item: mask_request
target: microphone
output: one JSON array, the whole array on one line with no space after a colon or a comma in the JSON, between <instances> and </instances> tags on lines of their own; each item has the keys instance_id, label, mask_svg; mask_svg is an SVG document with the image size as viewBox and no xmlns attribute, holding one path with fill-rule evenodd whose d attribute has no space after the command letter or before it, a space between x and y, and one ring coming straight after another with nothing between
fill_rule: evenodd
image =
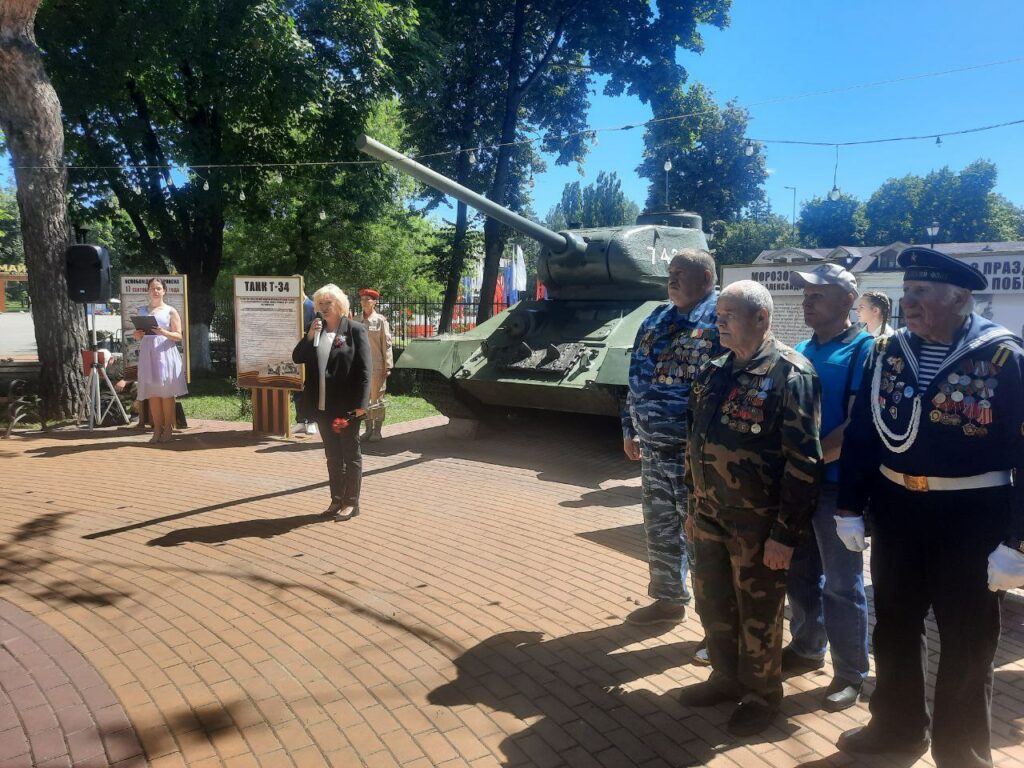
<instances>
[{"instance_id":1,"label":"microphone","mask_svg":"<svg viewBox=\"0 0 1024 768\"><path fill-rule=\"evenodd\" d=\"M313 345L315 348L319 346L320 338L322 332L323 322L323 317L321 313L317 312L313 321L320 320L321 326L314 336Z\"/></svg>"}]
</instances>

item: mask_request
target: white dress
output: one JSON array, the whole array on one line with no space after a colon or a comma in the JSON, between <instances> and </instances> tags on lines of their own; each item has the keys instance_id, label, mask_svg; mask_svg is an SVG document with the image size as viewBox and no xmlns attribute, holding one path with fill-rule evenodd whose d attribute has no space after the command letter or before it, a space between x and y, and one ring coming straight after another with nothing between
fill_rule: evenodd
<instances>
[{"instance_id":1,"label":"white dress","mask_svg":"<svg viewBox=\"0 0 1024 768\"><path fill-rule=\"evenodd\" d=\"M187 394L187 388L182 358L176 342L163 336L155 335L145 335L140 341L137 381L138 385L138 399L143 400L153 397L177 397ZM147 307L139 307L138 315L151 315L156 318L159 326L166 330L170 330L170 307L164 305L152 313Z\"/></svg>"}]
</instances>

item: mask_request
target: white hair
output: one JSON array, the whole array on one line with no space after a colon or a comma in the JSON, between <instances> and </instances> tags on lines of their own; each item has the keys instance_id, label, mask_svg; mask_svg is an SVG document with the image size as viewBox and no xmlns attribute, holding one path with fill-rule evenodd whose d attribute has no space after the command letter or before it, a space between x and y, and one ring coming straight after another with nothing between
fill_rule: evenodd
<instances>
[{"instance_id":1,"label":"white hair","mask_svg":"<svg viewBox=\"0 0 1024 768\"><path fill-rule=\"evenodd\" d=\"M774 305L770 292L761 283L751 280L740 280L729 285L722 290L721 295L737 298L749 307L752 311L756 312L762 309L767 310L769 322L773 314Z\"/></svg>"},{"instance_id":2,"label":"white hair","mask_svg":"<svg viewBox=\"0 0 1024 768\"><path fill-rule=\"evenodd\" d=\"M327 284L316 291L312 298L314 304L318 304L321 300L326 298L330 300L338 310L341 316L348 316L350 309L350 303L346 294L336 284Z\"/></svg>"}]
</instances>

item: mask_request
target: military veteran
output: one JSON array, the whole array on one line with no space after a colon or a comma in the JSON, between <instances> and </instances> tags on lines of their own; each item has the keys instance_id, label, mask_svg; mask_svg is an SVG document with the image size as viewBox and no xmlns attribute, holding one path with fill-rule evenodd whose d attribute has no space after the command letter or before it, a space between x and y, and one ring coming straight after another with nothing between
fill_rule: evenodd
<instances>
[{"instance_id":1,"label":"military veteran","mask_svg":"<svg viewBox=\"0 0 1024 768\"><path fill-rule=\"evenodd\" d=\"M873 553L871 563L876 621L873 638L877 685L870 701L870 724L842 734L838 748L851 753L924 752L930 743L937 768L991 766L990 715L994 657L1000 633L1000 601L1003 590L1024 586L1024 491L1021 487L1024 454L1024 354L1019 337L972 312L972 291L986 288L987 278L970 266L929 248L914 247L902 251L898 263L905 269L902 306L906 327L875 343L845 434L840 461L837 532L853 552L866 548L863 512L870 502ZM930 608L935 612L941 646L931 717L926 698L927 655L924 620Z\"/></svg>"},{"instance_id":2,"label":"military veteran","mask_svg":"<svg viewBox=\"0 0 1024 768\"><path fill-rule=\"evenodd\" d=\"M734 736L758 733L772 723L782 699L781 662L784 605L788 569L795 546L809 534L811 518L817 504L823 464L819 435L821 386L813 367L803 356L776 340L771 332L772 300L766 287L745 279L723 289L717 303L717 328L727 353L712 360L700 371L692 386L685 470L689 512L687 523L695 548L694 585L697 611L705 629L713 672L708 681L682 689L680 702L689 706L709 706L725 702L737 704L726 727Z\"/></svg>"},{"instance_id":3,"label":"military veteran","mask_svg":"<svg viewBox=\"0 0 1024 768\"><path fill-rule=\"evenodd\" d=\"M668 268L668 302L657 306L641 325L630 357L628 398L622 417L624 451L629 460L641 460L642 504L650 574L648 594L655 601L632 612L626 621L636 624L676 623L684 619L691 597L686 582L691 559L683 529L686 512L686 488L683 481L683 457L686 441L686 415L691 384L701 366L720 353L714 311L718 296L714 288L716 273L713 257L705 250L687 249L673 256ZM697 663L707 664L706 648L701 647L694 658Z\"/></svg>"}]
</instances>

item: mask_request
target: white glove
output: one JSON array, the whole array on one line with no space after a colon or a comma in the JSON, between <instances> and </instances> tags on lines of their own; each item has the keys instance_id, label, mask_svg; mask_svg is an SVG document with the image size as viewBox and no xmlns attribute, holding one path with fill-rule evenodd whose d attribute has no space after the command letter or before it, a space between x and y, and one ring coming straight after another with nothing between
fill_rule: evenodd
<instances>
[{"instance_id":1,"label":"white glove","mask_svg":"<svg viewBox=\"0 0 1024 768\"><path fill-rule=\"evenodd\" d=\"M853 517L836 515L834 518L838 536L849 551L854 552L863 552L869 547L865 537L865 529L864 518L860 516Z\"/></svg>"},{"instance_id":2,"label":"white glove","mask_svg":"<svg viewBox=\"0 0 1024 768\"><path fill-rule=\"evenodd\" d=\"M988 586L991 591L998 591L1024 587L1024 555L1005 545L1001 544L988 556Z\"/></svg>"}]
</instances>

